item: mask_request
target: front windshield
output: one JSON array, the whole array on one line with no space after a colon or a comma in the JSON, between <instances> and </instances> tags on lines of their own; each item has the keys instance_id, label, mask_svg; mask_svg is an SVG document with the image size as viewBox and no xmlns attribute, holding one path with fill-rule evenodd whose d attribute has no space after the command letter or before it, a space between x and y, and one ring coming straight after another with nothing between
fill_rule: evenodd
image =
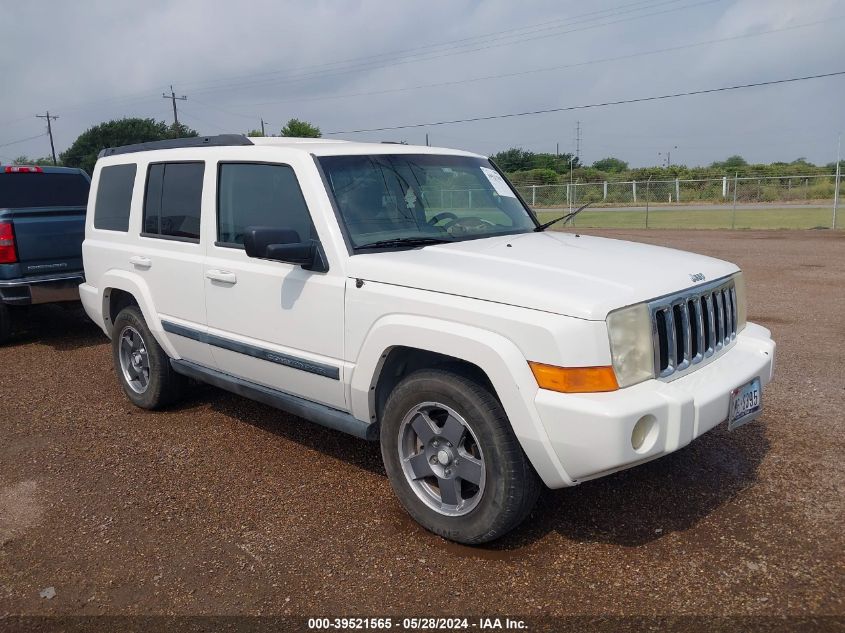
<instances>
[{"instance_id":1,"label":"front windshield","mask_svg":"<svg viewBox=\"0 0 845 633\"><path fill-rule=\"evenodd\" d=\"M354 248L360 249L399 246L441 241L457 241L497 235L529 232L535 228L536 224L513 190L486 159L465 156L396 154L392 155L361 155L320 157L319 161Z\"/></svg>"}]
</instances>

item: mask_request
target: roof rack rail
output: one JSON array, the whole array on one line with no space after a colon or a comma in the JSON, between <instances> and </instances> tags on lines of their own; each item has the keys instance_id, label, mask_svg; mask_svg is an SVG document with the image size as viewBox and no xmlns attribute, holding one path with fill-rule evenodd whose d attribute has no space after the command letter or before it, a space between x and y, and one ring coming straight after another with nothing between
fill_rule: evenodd
<instances>
[{"instance_id":1,"label":"roof rack rail","mask_svg":"<svg viewBox=\"0 0 845 633\"><path fill-rule=\"evenodd\" d=\"M109 156L152 150L198 147L240 146L253 145L249 138L240 134L220 134L222 135L180 138L146 142L104 149L99 152L98 158Z\"/></svg>"}]
</instances>

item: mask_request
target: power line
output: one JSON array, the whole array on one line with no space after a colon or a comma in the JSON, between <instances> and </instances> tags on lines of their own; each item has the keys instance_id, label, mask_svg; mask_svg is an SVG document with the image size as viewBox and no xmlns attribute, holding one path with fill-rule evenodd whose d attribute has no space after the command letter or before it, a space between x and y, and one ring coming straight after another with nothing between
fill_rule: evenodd
<instances>
[{"instance_id":1,"label":"power line","mask_svg":"<svg viewBox=\"0 0 845 633\"><path fill-rule=\"evenodd\" d=\"M781 84L845 75L845 71L760 82L683 92L590 104L563 107L469 118L410 124L343 131L328 132L324 135L350 134L416 128L501 119L594 108L661 100L681 97L737 90L749 88Z\"/></svg>"},{"instance_id":2,"label":"power line","mask_svg":"<svg viewBox=\"0 0 845 633\"><path fill-rule=\"evenodd\" d=\"M616 56L601 58L566 64L506 73L480 76L412 86L327 96L287 99L264 102L241 104L237 107L255 107L288 103L298 103L369 96L465 84L482 81L516 77L552 71L568 69L609 62L620 61L714 44L734 41L830 23L832 21L845 19L845 16L835 16L827 19L781 28L704 41ZM253 117L220 109L201 102L196 102L229 114L251 118Z\"/></svg>"},{"instance_id":3,"label":"power line","mask_svg":"<svg viewBox=\"0 0 845 633\"><path fill-rule=\"evenodd\" d=\"M501 36L522 38L527 34L561 28L587 17L586 21L602 19L616 15L649 9L658 6L680 2L682 0L662 0L658 3L653 0L640 0L597 11L593 11L569 17L553 19L540 23L450 41L369 55L304 66L295 69L267 71L185 84L198 87L208 84L283 74L310 70L310 74L339 70L331 66L343 66L351 64L373 64L381 58L386 58L392 61L409 57L416 57L444 51L429 50L447 47L457 49L503 39ZM647 5L638 7L635 5ZM314 69L324 69L319 71Z\"/></svg>"},{"instance_id":4,"label":"power line","mask_svg":"<svg viewBox=\"0 0 845 633\"><path fill-rule=\"evenodd\" d=\"M570 29L564 31L532 37L523 37L514 41L480 46L463 50L446 52L441 54L412 57L385 62L355 65L335 70L319 71L275 79L242 82L228 84L195 90L196 93L211 93L238 88L267 84L287 84L347 75L351 72L369 71L401 65L433 60L460 54L470 53L505 46L578 32L589 30L686 9L702 5L715 3L721 0L702 0L696 3L628 17Z\"/></svg>"},{"instance_id":5,"label":"power line","mask_svg":"<svg viewBox=\"0 0 845 633\"><path fill-rule=\"evenodd\" d=\"M52 115L47 110L45 115L36 115L36 118L42 118L46 119L47 123L48 132L50 140L52 158L54 166L57 165L56 155L55 150L52 131L51 120L56 120L60 117Z\"/></svg>"},{"instance_id":6,"label":"power line","mask_svg":"<svg viewBox=\"0 0 845 633\"><path fill-rule=\"evenodd\" d=\"M211 93L236 87L259 85L267 83L290 83L343 75L356 71L376 70L402 64L407 64L437 59L454 55L468 53L540 39L608 26L721 1L719 0L704 0L691 4L600 23L534 37L524 37L525 33L514 34L516 41L490 44L490 40L483 46L465 50L437 51L436 56L429 53L406 54L407 59L392 57L393 61L378 63L361 64L344 68L324 70L291 77L234 84L224 84L196 90L197 93ZM683 0L664 0L658 3L651 0L640 0L634 2L603 10L576 15L571 18L561 18L548 22L496 32L441 44L428 46L432 48L441 47L465 41L489 38L494 35L531 29L540 30L559 29L569 25L609 18L638 11L645 11L663 5L676 3ZM98 100L97 103L131 102L151 99L149 91L144 91ZM340 66L363 59L392 55L383 52L382 54L303 67L299 70L329 66ZM271 71L231 77L233 79L290 73L290 69L283 71ZM79 110L95 101L67 105L62 108L67 111ZM187 82L183 85L201 85L229 80L216 79L203 82ZM0 125L7 125L22 119L0 122ZM254 118L254 115L236 114L245 118ZM405 52L419 50L428 47L416 47ZM475 44L463 44L464 48ZM164 97L173 99L173 95ZM554 26L548 24L561 23Z\"/></svg>"},{"instance_id":7,"label":"power line","mask_svg":"<svg viewBox=\"0 0 845 633\"><path fill-rule=\"evenodd\" d=\"M40 133L41 134L13 141L2 144L0 144L0 148L9 146L28 141L40 138L47 135L47 132Z\"/></svg>"}]
</instances>

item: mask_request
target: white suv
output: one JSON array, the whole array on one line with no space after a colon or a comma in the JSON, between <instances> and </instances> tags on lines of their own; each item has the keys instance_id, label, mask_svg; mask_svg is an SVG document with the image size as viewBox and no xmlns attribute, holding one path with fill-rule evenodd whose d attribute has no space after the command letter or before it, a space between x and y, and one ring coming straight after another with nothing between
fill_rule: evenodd
<instances>
[{"instance_id":1,"label":"white suv","mask_svg":"<svg viewBox=\"0 0 845 633\"><path fill-rule=\"evenodd\" d=\"M387 475L400 502L421 525L447 538L466 543L488 542L513 528L530 512L542 485L560 489L674 452L725 420L733 428L759 415L763 387L772 377L775 346L767 329L747 322L743 276L735 264L660 247L545 230L501 173L487 158L462 151L404 145L227 135L135 145L103 151L94 171L83 251L86 281L79 289L87 313L111 339L117 377L131 402L151 410L174 402L191 378L207 382L360 438L379 440Z\"/></svg>"}]
</instances>

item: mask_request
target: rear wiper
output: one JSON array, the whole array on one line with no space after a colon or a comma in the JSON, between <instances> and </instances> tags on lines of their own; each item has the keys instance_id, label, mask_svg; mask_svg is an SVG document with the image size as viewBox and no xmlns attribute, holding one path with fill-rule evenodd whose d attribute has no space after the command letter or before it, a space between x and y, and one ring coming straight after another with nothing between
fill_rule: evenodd
<instances>
[{"instance_id":1,"label":"rear wiper","mask_svg":"<svg viewBox=\"0 0 845 633\"><path fill-rule=\"evenodd\" d=\"M592 202L588 202L576 210L570 213L547 222L538 226L533 230L536 232L541 232L560 221L566 221L572 219L579 214L579 213L592 204Z\"/></svg>"},{"instance_id":2,"label":"rear wiper","mask_svg":"<svg viewBox=\"0 0 845 633\"><path fill-rule=\"evenodd\" d=\"M431 237L408 237L404 238L396 238L377 241L357 246L357 248L384 248L398 246L412 246L438 244L452 242L453 240Z\"/></svg>"}]
</instances>

